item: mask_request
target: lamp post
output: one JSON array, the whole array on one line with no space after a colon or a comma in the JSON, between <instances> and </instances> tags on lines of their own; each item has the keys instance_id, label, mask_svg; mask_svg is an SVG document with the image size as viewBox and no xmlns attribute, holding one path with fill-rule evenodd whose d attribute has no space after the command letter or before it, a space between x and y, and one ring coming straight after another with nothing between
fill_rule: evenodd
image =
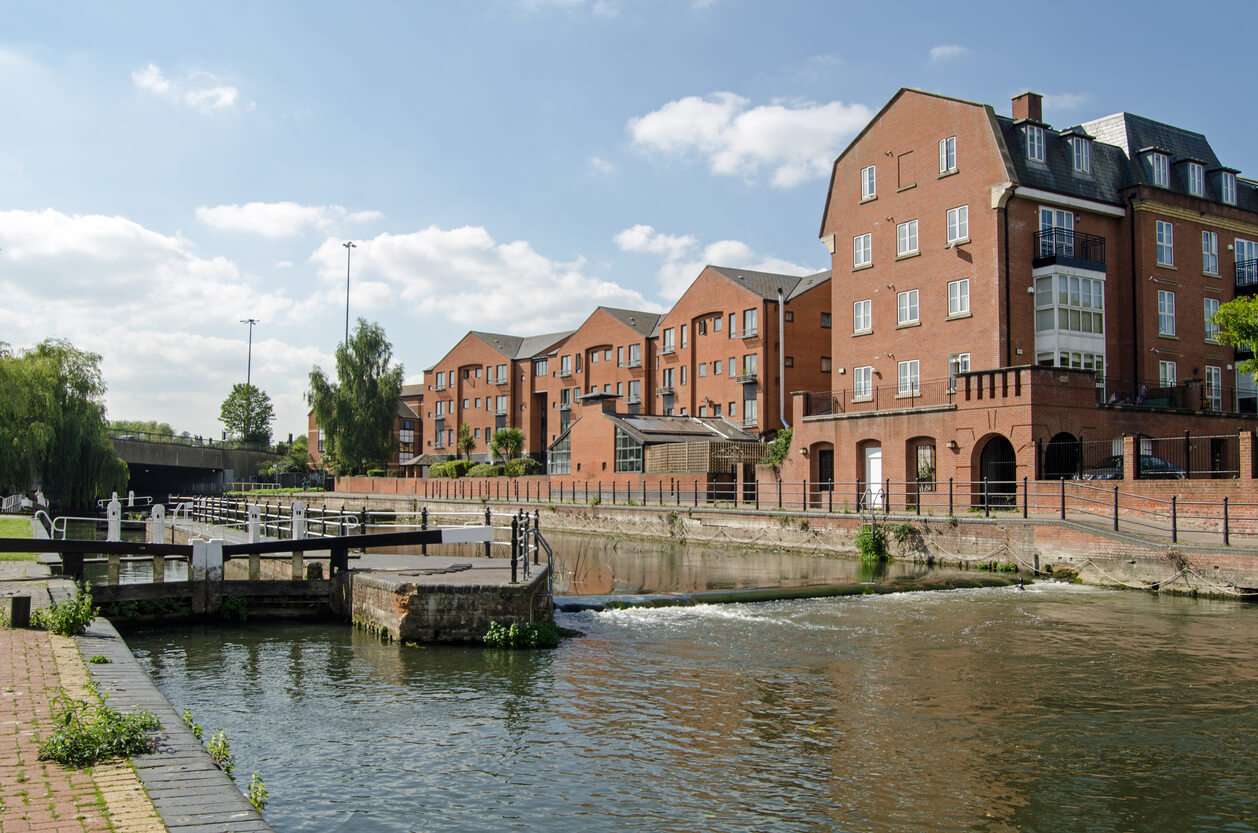
<instances>
[{"instance_id":1,"label":"lamp post","mask_svg":"<svg viewBox=\"0 0 1258 833\"><path fill-rule=\"evenodd\" d=\"M352 249L357 247L355 243L351 241L347 241L341 244L346 249L347 253L346 288L346 305L345 328L345 337L344 342L348 350L349 312L350 290L350 266Z\"/></svg>"},{"instance_id":2,"label":"lamp post","mask_svg":"<svg viewBox=\"0 0 1258 833\"><path fill-rule=\"evenodd\" d=\"M249 326L247 364L246 391L246 403L245 426L243 440L247 440L251 426L250 427L251 415L251 364L252 342L252 334L254 326L259 323L259 319L241 319L239 323L245 323Z\"/></svg>"}]
</instances>

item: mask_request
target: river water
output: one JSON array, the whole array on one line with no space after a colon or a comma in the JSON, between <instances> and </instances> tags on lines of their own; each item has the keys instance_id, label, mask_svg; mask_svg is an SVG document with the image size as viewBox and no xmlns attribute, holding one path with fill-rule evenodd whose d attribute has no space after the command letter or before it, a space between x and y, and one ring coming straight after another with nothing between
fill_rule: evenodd
<instances>
[{"instance_id":1,"label":"river water","mask_svg":"<svg viewBox=\"0 0 1258 833\"><path fill-rule=\"evenodd\" d=\"M127 634L134 651L176 708L189 707L209 732L224 727L232 741L242 781L258 769L272 794L266 817L278 831L905 831L1251 831L1258 816L1258 607L1039 583L1030 587L561 615L561 623L586 633L551 652L504 653L474 648L411 648L384 643L336 624L180 628ZM793 583L841 579L854 569L849 562L748 553L739 564L705 553L654 548L658 564L634 571L596 546L574 591L593 593L763 585L774 570L784 570Z\"/></svg>"}]
</instances>

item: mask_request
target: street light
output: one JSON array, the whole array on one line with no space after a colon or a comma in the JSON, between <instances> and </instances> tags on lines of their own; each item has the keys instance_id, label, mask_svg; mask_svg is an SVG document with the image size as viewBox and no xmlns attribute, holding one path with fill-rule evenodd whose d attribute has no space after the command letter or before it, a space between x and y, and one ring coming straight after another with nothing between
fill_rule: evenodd
<instances>
[{"instance_id":1,"label":"street light","mask_svg":"<svg viewBox=\"0 0 1258 833\"><path fill-rule=\"evenodd\" d=\"M348 241L341 244L347 251L346 291L345 343L348 350L349 313L350 289L350 270L351 250L357 247L352 241Z\"/></svg>"},{"instance_id":2,"label":"street light","mask_svg":"<svg viewBox=\"0 0 1258 833\"><path fill-rule=\"evenodd\" d=\"M241 319L239 323L245 323L249 325L248 346L247 363L246 402L245 427L243 439L247 439L249 435L251 412L251 364L252 342L252 334L254 326L259 323L259 319Z\"/></svg>"}]
</instances>

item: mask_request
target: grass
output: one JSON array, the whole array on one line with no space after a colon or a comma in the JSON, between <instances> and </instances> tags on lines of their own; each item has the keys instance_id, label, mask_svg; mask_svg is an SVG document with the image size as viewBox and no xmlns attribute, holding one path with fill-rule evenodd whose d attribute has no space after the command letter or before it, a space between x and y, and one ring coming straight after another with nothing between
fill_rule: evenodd
<instances>
[{"instance_id":1,"label":"grass","mask_svg":"<svg viewBox=\"0 0 1258 833\"><path fill-rule=\"evenodd\" d=\"M0 538L31 538L31 519L24 516L17 517L0 517ZM0 553L0 561L32 561L36 559L36 554L31 552L13 552L11 553Z\"/></svg>"}]
</instances>

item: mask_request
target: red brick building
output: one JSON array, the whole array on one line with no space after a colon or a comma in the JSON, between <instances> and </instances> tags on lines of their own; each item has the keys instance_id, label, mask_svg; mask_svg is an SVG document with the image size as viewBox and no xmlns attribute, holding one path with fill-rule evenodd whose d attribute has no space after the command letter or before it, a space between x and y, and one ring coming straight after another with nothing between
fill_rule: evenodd
<instances>
[{"instance_id":1,"label":"red brick building","mask_svg":"<svg viewBox=\"0 0 1258 833\"><path fill-rule=\"evenodd\" d=\"M1125 433L1232 433L1253 418L1257 396L1252 378L1237 372L1235 351L1218 343L1211 317L1217 306L1258 282L1258 189L1219 161L1203 135L1124 112L1060 130L1044 123L1040 96L1029 92L1013 99L1011 116L998 115L991 106L913 90L900 90L835 161L820 235L832 257L832 385L796 396L796 444L784 476L823 482L892 480L928 484L941 479L1011 481L1044 472L1036 450L1049 441L1115 440Z\"/></svg>"},{"instance_id":2,"label":"red brick building","mask_svg":"<svg viewBox=\"0 0 1258 833\"><path fill-rule=\"evenodd\" d=\"M422 428L420 417L424 395L424 386L420 384L402 385L393 428L394 448L387 463L391 467L402 466L419 452L422 445ZM325 439L312 410L308 414L308 429L307 434L310 460L313 467L322 468L325 448Z\"/></svg>"}]
</instances>

